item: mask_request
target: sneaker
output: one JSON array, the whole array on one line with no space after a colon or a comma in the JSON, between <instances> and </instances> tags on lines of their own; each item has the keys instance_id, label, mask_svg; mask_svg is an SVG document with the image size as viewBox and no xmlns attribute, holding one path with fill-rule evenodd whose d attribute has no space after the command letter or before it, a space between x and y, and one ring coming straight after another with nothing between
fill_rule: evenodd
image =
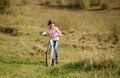
<instances>
[{"instance_id":1,"label":"sneaker","mask_svg":"<svg viewBox=\"0 0 120 78\"><path fill-rule=\"evenodd\" d=\"M56 60L56 64L58 64L58 60Z\"/></svg>"}]
</instances>

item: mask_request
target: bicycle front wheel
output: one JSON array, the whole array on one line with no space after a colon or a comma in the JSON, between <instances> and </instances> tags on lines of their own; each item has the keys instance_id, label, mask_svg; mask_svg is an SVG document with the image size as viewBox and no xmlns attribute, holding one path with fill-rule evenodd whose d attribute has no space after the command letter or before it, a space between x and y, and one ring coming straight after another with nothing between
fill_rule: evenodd
<instances>
[{"instance_id":1,"label":"bicycle front wheel","mask_svg":"<svg viewBox=\"0 0 120 78\"><path fill-rule=\"evenodd\" d=\"M49 48L46 52L46 66L50 66L54 65L54 59L53 58L54 54L54 50L51 48Z\"/></svg>"}]
</instances>

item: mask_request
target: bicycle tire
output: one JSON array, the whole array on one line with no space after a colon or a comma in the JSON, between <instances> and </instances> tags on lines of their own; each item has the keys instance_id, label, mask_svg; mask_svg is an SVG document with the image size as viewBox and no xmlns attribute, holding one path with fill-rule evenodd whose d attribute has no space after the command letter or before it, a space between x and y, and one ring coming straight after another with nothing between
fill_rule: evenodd
<instances>
[{"instance_id":1,"label":"bicycle tire","mask_svg":"<svg viewBox=\"0 0 120 78\"><path fill-rule=\"evenodd\" d=\"M50 61L50 54L48 50L46 53L46 64L47 68L49 66L51 66L51 61L50 63L51 59Z\"/></svg>"},{"instance_id":2,"label":"bicycle tire","mask_svg":"<svg viewBox=\"0 0 120 78\"><path fill-rule=\"evenodd\" d=\"M46 64L47 68L49 66L54 66L54 59L55 61L54 57L55 59L55 54L53 46L53 43L51 41L52 45L49 45L46 52Z\"/></svg>"},{"instance_id":3,"label":"bicycle tire","mask_svg":"<svg viewBox=\"0 0 120 78\"><path fill-rule=\"evenodd\" d=\"M48 66L48 52L46 50L46 57L45 59L46 63L47 68Z\"/></svg>"}]
</instances>

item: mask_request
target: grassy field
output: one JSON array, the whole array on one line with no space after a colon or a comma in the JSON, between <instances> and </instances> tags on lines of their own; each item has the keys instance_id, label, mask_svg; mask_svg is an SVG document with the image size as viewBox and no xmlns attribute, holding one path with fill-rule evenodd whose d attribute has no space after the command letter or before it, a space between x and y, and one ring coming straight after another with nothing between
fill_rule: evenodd
<instances>
[{"instance_id":1,"label":"grassy field","mask_svg":"<svg viewBox=\"0 0 120 78\"><path fill-rule=\"evenodd\" d=\"M116 31L118 35L120 35L119 31L120 23L120 10L118 9L104 10L73 10L64 8L48 7L36 4L32 4L32 2L26 5L19 5L19 4L10 6L12 7L9 8L13 10L8 13L9 14L0 14L0 78L119 78L120 76L120 44L118 39L118 44L113 44L114 40L111 36L111 32L115 30L110 30L111 27L117 26ZM63 33L63 37L61 37L59 45L59 59L60 63L59 64L54 66L55 67L46 67L45 64L45 52L46 48L49 38L41 36L40 32L44 31L47 27L47 21L51 18L55 20L57 25Z\"/></svg>"}]
</instances>

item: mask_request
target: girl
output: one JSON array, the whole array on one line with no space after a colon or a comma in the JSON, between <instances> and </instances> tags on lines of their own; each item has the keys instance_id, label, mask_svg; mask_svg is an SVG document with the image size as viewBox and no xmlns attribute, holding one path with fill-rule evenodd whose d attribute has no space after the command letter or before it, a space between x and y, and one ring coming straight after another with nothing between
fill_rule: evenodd
<instances>
[{"instance_id":1,"label":"girl","mask_svg":"<svg viewBox=\"0 0 120 78\"><path fill-rule=\"evenodd\" d=\"M63 35L62 34L58 27L55 26L55 24L54 20L49 20L48 22L48 26L49 26L46 31L43 32L42 35L49 35L53 40L54 45L53 43L55 54L56 60L56 64L58 64L58 49L59 37Z\"/></svg>"}]
</instances>

